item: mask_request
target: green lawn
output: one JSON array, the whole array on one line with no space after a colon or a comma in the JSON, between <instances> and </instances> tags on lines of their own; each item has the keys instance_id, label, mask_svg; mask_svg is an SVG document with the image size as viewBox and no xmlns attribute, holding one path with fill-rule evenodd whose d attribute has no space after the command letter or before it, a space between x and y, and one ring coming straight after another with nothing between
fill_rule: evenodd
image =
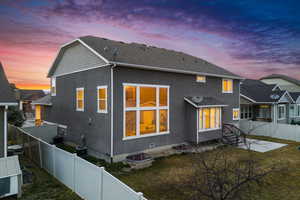
<instances>
[{"instance_id":1,"label":"green lawn","mask_svg":"<svg viewBox=\"0 0 300 200\"><path fill-rule=\"evenodd\" d=\"M182 200L189 199L185 193L187 189L179 190L182 181L192 175L191 168L195 154L187 154L185 155L178 155L159 159L155 161L152 167L117 176L120 179L137 191L142 192L150 200ZM293 200L300 200L300 150L298 150L300 143L284 140L275 139L266 137L251 137L254 138L261 139L288 144L289 145L279 149L264 153L253 152L253 155L260 160L261 166L266 168L272 165L276 165L285 169L268 175L264 180L265 182L263 187L258 188L254 188L254 195L253 199L278 200L286 199ZM246 155L248 151L232 147L224 147L225 154L229 154L232 159L236 159ZM214 150L209 152L205 152L205 154L213 154Z\"/></svg>"},{"instance_id":2,"label":"green lawn","mask_svg":"<svg viewBox=\"0 0 300 200\"><path fill-rule=\"evenodd\" d=\"M27 170L33 173L33 183L24 185L22 189L23 194L21 198L19 199L24 200L82 200L82 199L69 189L45 171L39 168L26 159L21 157L20 160L21 165L23 166L25 165ZM7 198L7 200L13 199L15 198Z\"/></svg>"}]
</instances>

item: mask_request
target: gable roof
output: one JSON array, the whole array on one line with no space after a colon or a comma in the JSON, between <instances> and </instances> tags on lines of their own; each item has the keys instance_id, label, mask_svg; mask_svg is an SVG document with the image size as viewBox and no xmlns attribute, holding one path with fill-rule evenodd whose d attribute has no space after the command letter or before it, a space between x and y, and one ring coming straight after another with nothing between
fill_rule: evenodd
<instances>
[{"instance_id":1,"label":"gable roof","mask_svg":"<svg viewBox=\"0 0 300 200\"><path fill-rule=\"evenodd\" d=\"M240 90L240 94L249 100L256 103L274 103L279 101L282 97L284 95L288 92L287 91L273 90L274 86L266 84L259 80L247 79L246 79L241 83Z\"/></svg>"},{"instance_id":2,"label":"gable roof","mask_svg":"<svg viewBox=\"0 0 300 200\"><path fill-rule=\"evenodd\" d=\"M217 76L238 79L242 79L241 77L224 69L202 59L184 53L157 47L144 45L144 44L120 42L102 38L91 36L84 36L62 47L62 48L48 74L48 78L53 75L59 61L63 55L62 50L75 42L79 42L85 46L99 57L101 57L108 64L115 64L119 66L124 66L131 67L153 69L151 70L168 71L182 73L201 74L209 76Z\"/></svg>"},{"instance_id":3,"label":"gable roof","mask_svg":"<svg viewBox=\"0 0 300 200\"><path fill-rule=\"evenodd\" d=\"M290 94L294 101L296 102L300 96L300 92L290 92Z\"/></svg>"},{"instance_id":4,"label":"gable roof","mask_svg":"<svg viewBox=\"0 0 300 200\"><path fill-rule=\"evenodd\" d=\"M6 76L2 65L0 61L0 86L1 84L0 91L0 105L12 105L16 104L16 100L13 91L10 86Z\"/></svg>"},{"instance_id":5,"label":"gable roof","mask_svg":"<svg viewBox=\"0 0 300 200\"><path fill-rule=\"evenodd\" d=\"M260 78L260 80L267 79L273 79L277 78L282 79L295 84L299 86L300 86L300 80L298 80L294 78L281 74L274 74Z\"/></svg>"},{"instance_id":6,"label":"gable roof","mask_svg":"<svg viewBox=\"0 0 300 200\"><path fill-rule=\"evenodd\" d=\"M46 105L51 106L52 104L51 99L51 95L49 94L41 98L34 101L33 100L31 104L34 105Z\"/></svg>"}]
</instances>

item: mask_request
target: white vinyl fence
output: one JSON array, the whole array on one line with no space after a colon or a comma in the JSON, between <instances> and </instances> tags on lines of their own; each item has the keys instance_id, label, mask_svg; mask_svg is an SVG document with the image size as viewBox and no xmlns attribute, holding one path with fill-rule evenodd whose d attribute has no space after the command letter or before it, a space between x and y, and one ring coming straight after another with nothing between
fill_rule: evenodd
<instances>
[{"instance_id":1,"label":"white vinyl fence","mask_svg":"<svg viewBox=\"0 0 300 200\"><path fill-rule=\"evenodd\" d=\"M300 126L296 125L282 124L277 124L269 122L248 121L241 120L240 123L240 129L244 131L245 133L249 133L250 135L267 136L275 138L290 140L300 142Z\"/></svg>"},{"instance_id":2,"label":"white vinyl fence","mask_svg":"<svg viewBox=\"0 0 300 200\"><path fill-rule=\"evenodd\" d=\"M99 167L79 157L75 154L70 153L58 148L54 145L51 145L27 133L23 130L19 128L19 133L23 134L22 138L25 138L25 142L23 142L25 155L28 151L29 157L49 173L55 177L61 182L84 199L89 200L146 200L141 193L136 192L116 178L106 171L103 167ZM31 156L39 157L39 161Z\"/></svg>"}]
</instances>

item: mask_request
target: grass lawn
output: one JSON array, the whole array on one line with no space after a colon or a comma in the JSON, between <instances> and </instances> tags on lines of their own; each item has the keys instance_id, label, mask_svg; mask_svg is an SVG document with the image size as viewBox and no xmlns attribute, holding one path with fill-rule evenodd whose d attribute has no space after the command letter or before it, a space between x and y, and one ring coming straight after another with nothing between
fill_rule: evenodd
<instances>
[{"instance_id":1,"label":"grass lawn","mask_svg":"<svg viewBox=\"0 0 300 200\"><path fill-rule=\"evenodd\" d=\"M140 170L137 170L126 174L118 175L118 178L127 184L135 190L139 192L143 192L146 198L150 200L182 200L189 199L184 192L188 192L185 190L179 191L181 180L188 178L191 174L191 168L194 157L198 154L187 154L185 155L178 155L159 159L154 162L152 167ZM254 195L253 199L274 200L280 200L284 199L295 200L300 200L300 150L298 150L300 143L296 142L265 137L252 137L252 138L288 144L289 145L279 149L271 151L265 153L253 152L253 155L259 159L261 166L266 168L272 165L276 165L285 167L283 170L269 174L265 179L264 187L254 188ZM229 154L232 159L237 159L247 154L247 151L232 147L228 147L224 148L225 154ZM205 152L205 154L213 154L214 150L209 152Z\"/></svg>"},{"instance_id":2,"label":"grass lawn","mask_svg":"<svg viewBox=\"0 0 300 200\"><path fill-rule=\"evenodd\" d=\"M45 171L39 168L33 164L25 158L20 157L20 164L27 167L25 168L33 174L33 183L24 185L22 189L23 194L22 195L21 200L82 200L82 199L69 189ZM4 200L10 200L15 198L8 198Z\"/></svg>"}]
</instances>

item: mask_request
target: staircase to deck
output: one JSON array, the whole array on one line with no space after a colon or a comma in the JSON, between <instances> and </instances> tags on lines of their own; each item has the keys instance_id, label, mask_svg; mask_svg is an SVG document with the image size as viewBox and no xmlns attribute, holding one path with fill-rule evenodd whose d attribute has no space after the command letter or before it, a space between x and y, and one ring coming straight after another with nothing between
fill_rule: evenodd
<instances>
[{"instance_id":1,"label":"staircase to deck","mask_svg":"<svg viewBox=\"0 0 300 200\"><path fill-rule=\"evenodd\" d=\"M239 128L232 124L223 124L222 131L222 142L225 144L229 145L238 146L238 145L243 143L244 145L246 142L246 134L241 130Z\"/></svg>"}]
</instances>

